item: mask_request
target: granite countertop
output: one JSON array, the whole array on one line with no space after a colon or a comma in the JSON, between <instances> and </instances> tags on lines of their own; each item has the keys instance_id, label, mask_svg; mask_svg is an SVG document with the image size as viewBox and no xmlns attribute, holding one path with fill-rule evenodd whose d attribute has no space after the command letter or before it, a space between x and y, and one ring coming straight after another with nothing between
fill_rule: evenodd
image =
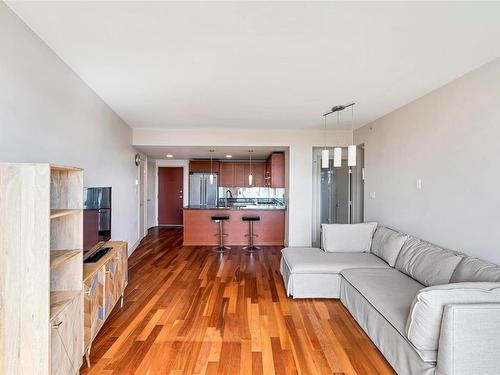
<instances>
[{"instance_id":1,"label":"granite countertop","mask_svg":"<svg viewBox=\"0 0 500 375\"><path fill-rule=\"evenodd\" d=\"M207 210L286 210L286 205L268 204L246 204L248 205L228 206L230 207L211 205L189 205L184 207L184 209Z\"/></svg>"}]
</instances>

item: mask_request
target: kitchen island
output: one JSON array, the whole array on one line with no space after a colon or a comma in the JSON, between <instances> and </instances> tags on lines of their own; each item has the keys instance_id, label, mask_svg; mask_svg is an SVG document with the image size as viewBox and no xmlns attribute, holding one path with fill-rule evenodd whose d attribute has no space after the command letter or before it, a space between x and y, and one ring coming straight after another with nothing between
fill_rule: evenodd
<instances>
[{"instance_id":1,"label":"kitchen island","mask_svg":"<svg viewBox=\"0 0 500 375\"><path fill-rule=\"evenodd\" d=\"M256 215L260 217L260 221L254 223L254 233L258 235L255 239L255 244L262 246L283 246L284 242L285 222L285 214L286 210L285 206L269 204L267 205L255 205L226 207L214 206L188 206L184 208L183 223L184 221L184 235L183 242L184 246L216 246L218 243L218 224L211 220L211 217L215 215L228 215L230 219L224 222L224 231L227 235L224 239L225 244L229 246L244 246L248 245L248 223L242 220L242 216L251 216Z\"/></svg>"}]
</instances>

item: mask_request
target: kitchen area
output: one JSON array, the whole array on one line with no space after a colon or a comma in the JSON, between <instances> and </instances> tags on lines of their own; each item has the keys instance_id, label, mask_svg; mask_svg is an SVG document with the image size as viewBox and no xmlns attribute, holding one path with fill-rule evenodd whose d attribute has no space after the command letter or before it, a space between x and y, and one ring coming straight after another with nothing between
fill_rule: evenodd
<instances>
[{"instance_id":1,"label":"kitchen area","mask_svg":"<svg viewBox=\"0 0 500 375\"><path fill-rule=\"evenodd\" d=\"M285 167L285 155L283 151L273 151L266 155L255 154L253 150L247 150L248 157L232 160L232 155L225 155L224 159L213 157L214 150L209 150L210 157L189 160L189 204L183 207L183 224L184 232L183 245L188 246L219 246L220 236L219 220L213 220L217 217L223 217L223 243L228 246L245 246L249 244L250 231L253 232L253 241L256 246L280 246L284 245L286 208L285 199L286 190Z\"/></svg>"}]
</instances>

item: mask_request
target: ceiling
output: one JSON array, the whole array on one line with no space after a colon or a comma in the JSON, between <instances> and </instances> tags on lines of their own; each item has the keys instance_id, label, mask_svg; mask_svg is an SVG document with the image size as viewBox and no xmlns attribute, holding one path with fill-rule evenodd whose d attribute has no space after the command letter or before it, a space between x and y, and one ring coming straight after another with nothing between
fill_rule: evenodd
<instances>
[{"instance_id":1,"label":"ceiling","mask_svg":"<svg viewBox=\"0 0 500 375\"><path fill-rule=\"evenodd\" d=\"M323 126L322 113L332 106L355 101L354 126L359 127L500 56L500 2L191 2L73 2L15 2L7 3L78 75L133 128L307 128ZM329 127L350 128L351 113L342 113L339 126L335 125L336 117L329 118Z\"/></svg>"},{"instance_id":2,"label":"ceiling","mask_svg":"<svg viewBox=\"0 0 500 375\"><path fill-rule=\"evenodd\" d=\"M135 146L138 150L142 152L152 159L167 159L166 155L171 154L173 159L206 159L210 158L210 147L190 146ZM253 150L252 159L257 160L264 160L274 151L285 151L287 147L266 147L262 146L254 147L237 147L222 146L218 147L213 147L214 151L212 155L214 159L236 160L249 159L249 149ZM226 155L232 155L232 158L226 158Z\"/></svg>"}]
</instances>

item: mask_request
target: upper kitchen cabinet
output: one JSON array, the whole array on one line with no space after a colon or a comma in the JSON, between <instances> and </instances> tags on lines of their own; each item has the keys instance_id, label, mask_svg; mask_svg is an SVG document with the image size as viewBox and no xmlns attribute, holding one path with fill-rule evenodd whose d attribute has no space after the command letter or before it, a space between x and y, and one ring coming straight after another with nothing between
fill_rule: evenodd
<instances>
[{"instance_id":1,"label":"upper kitchen cabinet","mask_svg":"<svg viewBox=\"0 0 500 375\"><path fill-rule=\"evenodd\" d=\"M249 162L221 162L220 165L219 182L219 186L226 187L250 187L249 182L250 166ZM261 161L252 162L252 170L253 180L252 187L266 187L265 172L265 162Z\"/></svg>"},{"instance_id":2,"label":"upper kitchen cabinet","mask_svg":"<svg viewBox=\"0 0 500 375\"><path fill-rule=\"evenodd\" d=\"M251 170L253 176L253 180L252 187L266 187L265 172L266 167L266 163L257 161L252 163ZM245 173L247 177L246 180L246 185L244 186L249 186L248 181L248 176L250 173L250 165L249 163L244 165L246 166L245 171Z\"/></svg>"},{"instance_id":3,"label":"upper kitchen cabinet","mask_svg":"<svg viewBox=\"0 0 500 375\"><path fill-rule=\"evenodd\" d=\"M236 163L230 162L221 162L220 165L219 182L219 186L226 187L234 187L234 164Z\"/></svg>"},{"instance_id":4,"label":"upper kitchen cabinet","mask_svg":"<svg viewBox=\"0 0 500 375\"><path fill-rule=\"evenodd\" d=\"M284 153L273 152L267 160L266 165L266 180L269 186L273 188L285 188L285 164Z\"/></svg>"},{"instance_id":5,"label":"upper kitchen cabinet","mask_svg":"<svg viewBox=\"0 0 500 375\"><path fill-rule=\"evenodd\" d=\"M238 187L244 187L248 186L248 163L242 162L235 162L234 165L234 184L231 186Z\"/></svg>"},{"instance_id":6,"label":"upper kitchen cabinet","mask_svg":"<svg viewBox=\"0 0 500 375\"><path fill-rule=\"evenodd\" d=\"M191 160L189 163L189 172L192 173L210 173L211 171L211 165L210 160ZM215 173L219 173L219 161L212 161L212 172Z\"/></svg>"}]
</instances>

